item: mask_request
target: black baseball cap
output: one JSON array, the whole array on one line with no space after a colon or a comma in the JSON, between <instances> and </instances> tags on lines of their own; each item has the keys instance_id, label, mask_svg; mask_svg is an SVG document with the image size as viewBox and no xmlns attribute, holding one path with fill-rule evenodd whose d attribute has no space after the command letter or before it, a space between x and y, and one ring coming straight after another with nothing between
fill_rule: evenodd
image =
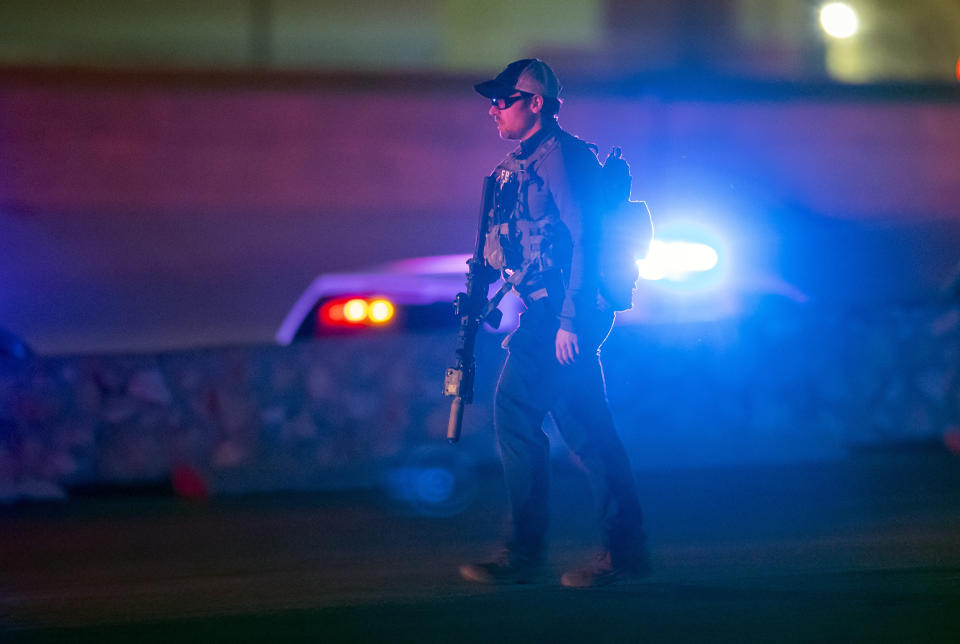
<instances>
[{"instance_id":1,"label":"black baseball cap","mask_svg":"<svg viewBox=\"0 0 960 644\"><path fill-rule=\"evenodd\" d=\"M511 63L499 74L493 79L475 85L475 90L480 94L488 98L497 98L506 97L517 91L540 95L544 97L558 100L562 88L556 76L550 67L540 59L522 59Z\"/></svg>"}]
</instances>

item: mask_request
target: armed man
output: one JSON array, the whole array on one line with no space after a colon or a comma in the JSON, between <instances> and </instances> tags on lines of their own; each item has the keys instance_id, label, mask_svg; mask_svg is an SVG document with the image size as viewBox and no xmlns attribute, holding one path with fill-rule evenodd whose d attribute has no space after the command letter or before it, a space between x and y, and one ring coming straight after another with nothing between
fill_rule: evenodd
<instances>
[{"instance_id":1,"label":"armed man","mask_svg":"<svg viewBox=\"0 0 960 644\"><path fill-rule=\"evenodd\" d=\"M503 551L490 561L462 565L459 572L468 581L493 584L518 584L545 581L545 540L548 524L549 443L541 425L549 412L569 448L575 453L589 478L599 516L604 547L596 559L581 568L564 573L560 581L567 587L595 587L647 575L650 568L643 532L640 507L628 458L616 432L606 398L599 351L611 328L617 308L606 294L600 268L606 247L602 243L603 175L595 148L561 129L558 123L561 85L550 67L538 58L513 62L494 79L475 85L476 91L491 101L489 112L502 138L520 143L494 170L494 206L482 253L488 267L500 272L526 305L518 327L503 344L508 350L495 395L495 428L508 492L511 531Z\"/></svg>"}]
</instances>

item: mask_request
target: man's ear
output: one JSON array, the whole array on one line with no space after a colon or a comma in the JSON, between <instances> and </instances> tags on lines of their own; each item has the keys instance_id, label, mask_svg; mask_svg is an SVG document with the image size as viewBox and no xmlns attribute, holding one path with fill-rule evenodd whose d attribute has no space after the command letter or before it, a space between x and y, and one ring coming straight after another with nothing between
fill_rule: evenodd
<instances>
[{"instance_id":1,"label":"man's ear","mask_svg":"<svg viewBox=\"0 0 960 644\"><path fill-rule=\"evenodd\" d=\"M540 112L543 108L544 101L542 96L536 94L531 96L529 103L531 111L536 114Z\"/></svg>"}]
</instances>

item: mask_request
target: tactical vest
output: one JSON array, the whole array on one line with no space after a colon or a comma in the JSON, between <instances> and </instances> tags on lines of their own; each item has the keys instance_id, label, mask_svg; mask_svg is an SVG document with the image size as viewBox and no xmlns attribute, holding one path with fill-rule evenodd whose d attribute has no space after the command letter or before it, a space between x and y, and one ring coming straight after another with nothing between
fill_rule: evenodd
<instances>
[{"instance_id":1,"label":"tactical vest","mask_svg":"<svg viewBox=\"0 0 960 644\"><path fill-rule=\"evenodd\" d=\"M520 160L516 151L500 164L495 172L494 211L485 241L485 258L489 266L499 271L524 296L536 292L542 296L547 282L554 285L565 284L569 277L560 273L569 268L572 254L570 235L555 206L543 208L549 202L543 201L531 213L531 200L552 198L547 192L544 179L537 173L541 161L561 143L584 146L596 159L597 147L559 129L539 145L529 157ZM598 256L598 308L612 310L630 309L639 272L635 258L649 246L653 233L651 217L645 203L629 200L631 181L629 166L621 157L619 148L615 148L601 168L601 181L594 206L600 229Z\"/></svg>"},{"instance_id":2,"label":"tactical vest","mask_svg":"<svg viewBox=\"0 0 960 644\"><path fill-rule=\"evenodd\" d=\"M529 275L559 269L568 264L570 251L563 242L566 229L555 208L542 213L531 213L531 199L549 199L544 180L538 173L539 164L559 143L558 138L564 134L559 132L540 144L529 157L520 160L514 152L499 165L495 173L494 214L485 240L485 259L490 266L500 271L524 271Z\"/></svg>"}]
</instances>

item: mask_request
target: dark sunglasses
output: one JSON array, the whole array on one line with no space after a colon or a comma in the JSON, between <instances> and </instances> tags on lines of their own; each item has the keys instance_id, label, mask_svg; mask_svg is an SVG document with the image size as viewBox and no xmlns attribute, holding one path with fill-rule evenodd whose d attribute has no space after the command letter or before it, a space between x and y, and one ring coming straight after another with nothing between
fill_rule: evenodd
<instances>
[{"instance_id":1,"label":"dark sunglasses","mask_svg":"<svg viewBox=\"0 0 960 644\"><path fill-rule=\"evenodd\" d=\"M499 110L504 110L510 107L515 103L532 95L530 94L522 92L517 95L506 97L495 97L491 98L491 104Z\"/></svg>"}]
</instances>

